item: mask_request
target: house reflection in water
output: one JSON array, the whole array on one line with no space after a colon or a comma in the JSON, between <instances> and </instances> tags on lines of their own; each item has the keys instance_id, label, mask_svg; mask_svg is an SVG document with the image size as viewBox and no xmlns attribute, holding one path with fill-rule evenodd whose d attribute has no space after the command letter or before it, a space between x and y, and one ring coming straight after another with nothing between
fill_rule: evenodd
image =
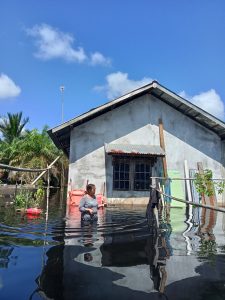
<instances>
[{"instance_id":1,"label":"house reflection in water","mask_svg":"<svg viewBox=\"0 0 225 300\"><path fill-rule=\"evenodd\" d=\"M170 235L172 231L170 223L170 208L168 208L164 211L159 211L159 230L155 227L157 223L152 220L156 217L153 210L148 212L148 217L150 221L149 227L147 227L147 232L140 234L140 232L132 232L127 234L123 234L121 240L121 235L114 234L110 244L103 243L100 248L102 255L102 266L109 267L122 267L120 268L144 265L149 265L150 269L150 277L153 283L153 287L152 288L163 293L165 286L167 277L166 264L167 259L169 259L172 254L172 248L170 244Z\"/></svg>"},{"instance_id":2,"label":"house reflection in water","mask_svg":"<svg viewBox=\"0 0 225 300\"><path fill-rule=\"evenodd\" d=\"M173 247L174 243L173 238L178 239L178 235L173 236L173 232L170 207L159 212L159 229L153 227L155 214L151 211L147 222L144 212L136 209L132 211L124 209L109 208L100 212L98 224L88 224L81 226L80 215L77 207L71 207L69 211L64 232L64 244L52 247L47 252L48 259L41 275L37 280L39 294L45 294L48 298L57 299L113 299L118 296L124 299L148 299L151 292L151 299L160 299L161 295L174 296L170 299L182 299L179 294L184 287L182 282L186 280L190 289L193 277L201 279L196 272L201 263L196 256L204 255L201 251L201 243L209 239L215 241L213 230L216 223L217 215L215 211L199 209L200 223L196 226L192 226L186 233L191 251L192 255L187 256L187 240L179 232L179 238L183 246ZM195 236L199 239L191 239ZM197 254L194 249L198 249Z\"/></svg>"},{"instance_id":3,"label":"house reflection in water","mask_svg":"<svg viewBox=\"0 0 225 300\"><path fill-rule=\"evenodd\" d=\"M214 229L216 225L218 212L214 210L198 207L194 207L191 211L191 216L188 218L192 221L188 224L187 228L183 234L186 238L187 247L189 254L198 253L199 256L204 256L208 255L207 249L212 252L214 247L216 251L216 239L214 233ZM204 247L204 251L202 251Z\"/></svg>"}]
</instances>

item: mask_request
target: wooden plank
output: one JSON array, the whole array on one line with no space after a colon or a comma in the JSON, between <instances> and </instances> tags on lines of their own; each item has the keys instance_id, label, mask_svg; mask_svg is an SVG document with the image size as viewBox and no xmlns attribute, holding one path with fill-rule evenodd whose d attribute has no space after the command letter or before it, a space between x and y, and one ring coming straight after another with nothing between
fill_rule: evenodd
<instances>
[{"instance_id":1,"label":"wooden plank","mask_svg":"<svg viewBox=\"0 0 225 300\"><path fill-rule=\"evenodd\" d=\"M187 195L188 201L192 201L191 189L190 185L190 181L186 180L185 181L186 185ZM189 176L189 172L187 160L184 160L184 170L185 178L188 178Z\"/></svg>"},{"instance_id":2,"label":"wooden plank","mask_svg":"<svg viewBox=\"0 0 225 300\"><path fill-rule=\"evenodd\" d=\"M197 165L198 171L200 175L203 175L204 171L203 168L203 164L200 162L198 162ZM206 205L206 200L207 200L205 195L203 194L205 193L201 193L201 200L202 204ZM209 205L209 201L207 201L207 205Z\"/></svg>"},{"instance_id":3,"label":"wooden plank","mask_svg":"<svg viewBox=\"0 0 225 300\"><path fill-rule=\"evenodd\" d=\"M164 151L166 154L165 147L164 135L163 131L164 131L162 119L160 117L159 122L159 134L160 142L160 146ZM161 159L163 159L163 166L164 176L166 177L168 176L167 171L167 167L166 156L165 156Z\"/></svg>"}]
</instances>

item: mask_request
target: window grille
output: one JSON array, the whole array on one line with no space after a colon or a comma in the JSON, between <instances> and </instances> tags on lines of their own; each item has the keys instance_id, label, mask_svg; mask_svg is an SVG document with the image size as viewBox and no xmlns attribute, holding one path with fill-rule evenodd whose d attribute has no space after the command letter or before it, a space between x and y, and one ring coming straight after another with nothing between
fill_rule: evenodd
<instances>
[{"instance_id":1,"label":"window grille","mask_svg":"<svg viewBox=\"0 0 225 300\"><path fill-rule=\"evenodd\" d=\"M113 190L149 190L149 179L151 176L153 160L149 157L145 158L127 157L113 157Z\"/></svg>"}]
</instances>

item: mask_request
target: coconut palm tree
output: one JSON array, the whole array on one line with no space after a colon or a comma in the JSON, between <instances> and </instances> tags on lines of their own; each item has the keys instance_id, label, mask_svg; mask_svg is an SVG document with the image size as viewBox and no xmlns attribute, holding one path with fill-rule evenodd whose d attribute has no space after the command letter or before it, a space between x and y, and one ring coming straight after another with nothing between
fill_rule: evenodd
<instances>
[{"instance_id":1,"label":"coconut palm tree","mask_svg":"<svg viewBox=\"0 0 225 300\"><path fill-rule=\"evenodd\" d=\"M10 115L9 122L5 121L4 126L1 126L0 129L4 135L2 140L0 140L0 163L24 168L37 169L43 169L47 167L57 156L61 156L51 169L51 176L58 182L55 184L59 184L61 177L65 176L68 166L68 162L63 153L56 148L49 136L47 132L48 127L46 125L41 132L35 129L29 131L25 131L24 134L18 134L18 131L14 130L10 130L10 125L8 124L13 124L11 114L7 114ZM19 180L24 181L28 183L32 182L37 175L36 173L20 172L17 173L13 172L9 172L9 177L8 177L11 181L15 181L15 177ZM25 119L23 123L26 124L27 120ZM22 115L18 116L20 120ZM23 129L22 125L18 127Z\"/></svg>"},{"instance_id":2,"label":"coconut palm tree","mask_svg":"<svg viewBox=\"0 0 225 300\"><path fill-rule=\"evenodd\" d=\"M24 118L22 121L22 112L20 112L15 114L7 113L7 117L2 117L0 120L0 132L2 133L3 139L6 143L10 143L12 142L14 138L20 138L22 135L22 133L26 124L28 123L29 119L30 118Z\"/></svg>"},{"instance_id":3,"label":"coconut palm tree","mask_svg":"<svg viewBox=\"0 0 225 300\"><path fill-rule=\"evenodd\" d=\"M66 159L63 156L62 152L57 149L50 138L47 132L48 127L46 125L40 133L37 129L30 130L32 131L27 132L23 139L17 145L16 149L13 153L13 159L11 156L10 164L15 166L19 166L24 168L39 169L43 169L47 167L57 156L61 156L60 160L51 168L51 173L54 177L59 178L62 172L62 161ZM38 175L34 173L24 173L26 174L21 173L21 174L26 182L31 182ZM68 164L67 159L64 163L64 169ZM17 141L15 140L13 144Z\"/></svg>"}]
</instances>

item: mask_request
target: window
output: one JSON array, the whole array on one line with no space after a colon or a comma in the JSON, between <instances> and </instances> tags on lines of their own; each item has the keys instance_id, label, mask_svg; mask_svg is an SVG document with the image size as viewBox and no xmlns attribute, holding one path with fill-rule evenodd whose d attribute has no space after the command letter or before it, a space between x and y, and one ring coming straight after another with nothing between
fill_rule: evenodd
<instances>
[{"instance_id":1,"label":"window","mask_svg":"<svg viewBox=\"0 0 225 300\"><path fill-rule=\"evenodd\" d=\"M113 190L149 190L149 179L151 175L152 165L153 163L153 159L149 158L122 157L113 157Z\"/></svg>"},{"instance_id":2,"label":"window","mask_svg":"<svg viewBox=\"0 0 225 300\"><path fill-rule=\"evenodd\" d=\"M134 183L134 190L148 190L149 188L151 172L151 167L150 162L146 162L142 161L143 162L135 162Z\"/></svg>"},{"instance_id":3,"label":"window","mask_svg":"<svg viewBox=\"0 0 225 300\"><path fill-rule=\"evenodd\" d=\"M119 190L129 190L130 171L130 167L129 163L130 162L125 159L117 159L114 165L113 174L113 188Z\"/></svg>"}]
</instances>

